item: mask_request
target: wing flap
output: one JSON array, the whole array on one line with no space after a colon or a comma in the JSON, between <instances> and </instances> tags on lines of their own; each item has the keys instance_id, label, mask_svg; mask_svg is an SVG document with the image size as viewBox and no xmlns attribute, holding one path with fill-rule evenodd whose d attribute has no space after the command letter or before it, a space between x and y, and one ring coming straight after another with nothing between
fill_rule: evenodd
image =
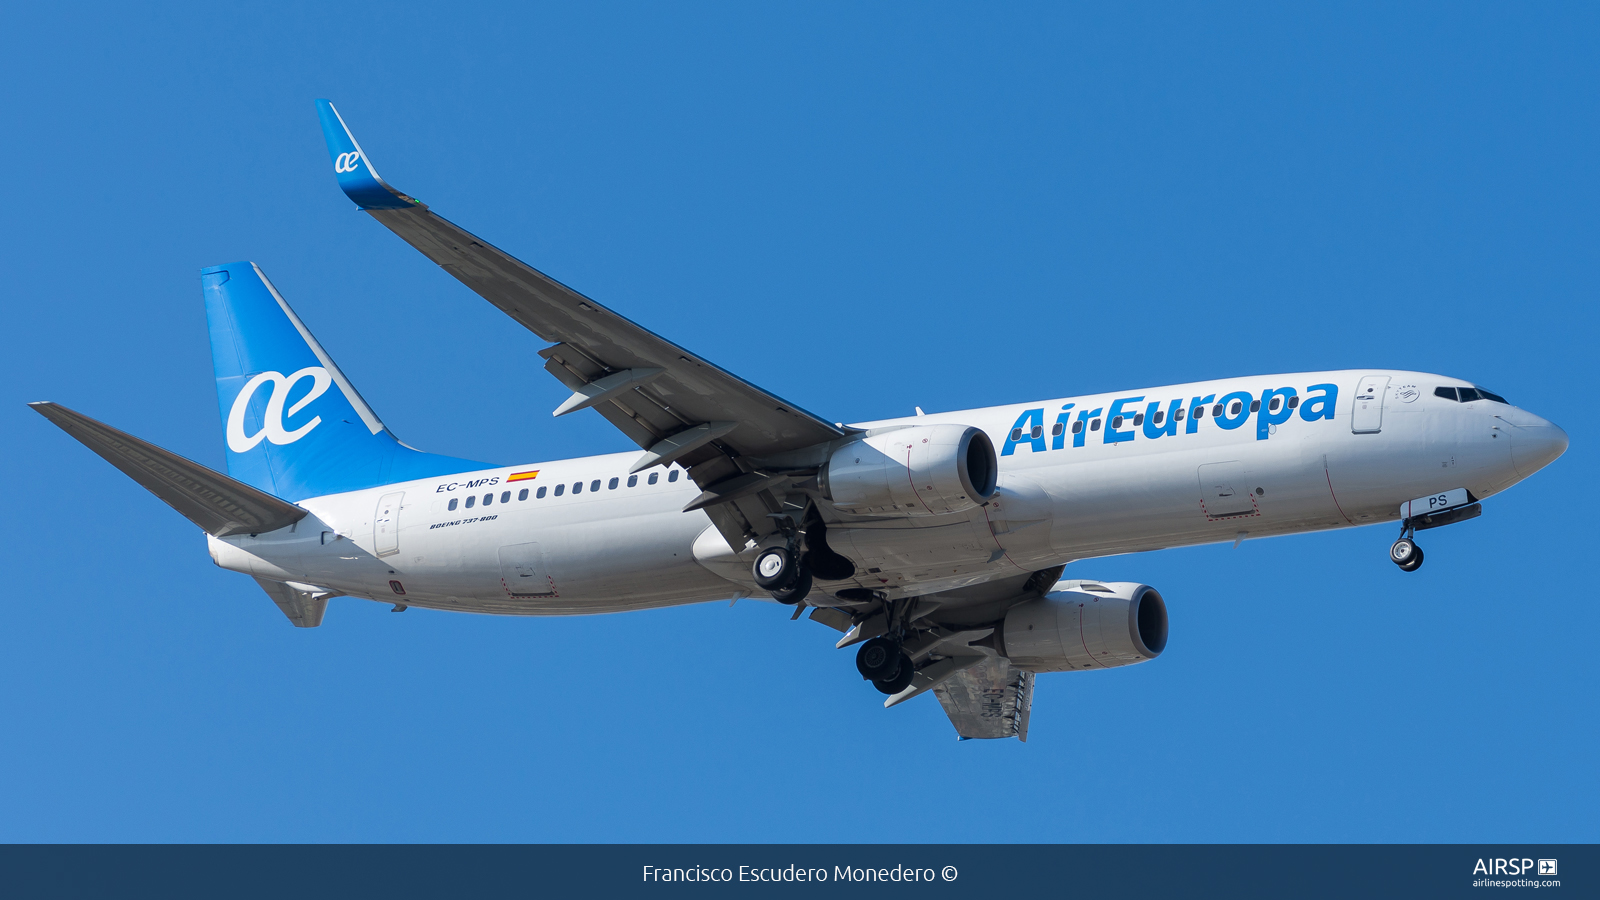
<instances>
[{"instance_id":1,"label":"wing flap","mask_svg":"<svg viewBox=\"0 0 1600 900\"><path fill-rule=\"evenodd\" d=\"M1005 658L988 659L948 678L932 689L962 739L993 739L1013 737L1026 742L1035 674L1011 666Z\"/></svg>"}]
</instances>

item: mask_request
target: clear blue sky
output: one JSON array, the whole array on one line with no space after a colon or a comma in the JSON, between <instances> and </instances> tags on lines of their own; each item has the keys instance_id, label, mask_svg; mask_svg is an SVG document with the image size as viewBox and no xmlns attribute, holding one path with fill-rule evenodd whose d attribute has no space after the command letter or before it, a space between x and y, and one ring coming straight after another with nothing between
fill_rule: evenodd
<instances>
[{"instance_id":1,"label":"clear blue sky","mask_svg":"<svg viewBox=\"0 0 1600 900\"><path fill-rule=\"evenodd\" d=\"M1488 4L1094 8L821 4L540 9L338 2L242 12L227 6L23 5L0 32L3 310L0 405L5 593L0 640L0 841L1599 841L1596 672L1595 368L1600 14L1578 3L1515 10ZM509 463L629 449L596 414L550 419L564 392L538 365L541 343L353 208L334 186L312 102L332 98L390 182L596 299L802 406L843 421L1254 373L1384 365L1447 373L1481 383L1567 428L1572 449L1546 472L1487 503L1482 519L1425 535L1426 567L1406 576L1385 559L1393 526L1079 562L1068 575L1154 583L1169 599L1173 632L1163 658L1131 669L1040 678L1030 742L960 742L931 696L886 712L829 630L755 601L600 617L525 619L462 616L335 599L321 629L294 630L251 580L213 567L196 529L22 405L54 399L221 469L224 461L197 271L244 257L260 263L395 432L430 451Z\"/></svg>"}]
</instances>

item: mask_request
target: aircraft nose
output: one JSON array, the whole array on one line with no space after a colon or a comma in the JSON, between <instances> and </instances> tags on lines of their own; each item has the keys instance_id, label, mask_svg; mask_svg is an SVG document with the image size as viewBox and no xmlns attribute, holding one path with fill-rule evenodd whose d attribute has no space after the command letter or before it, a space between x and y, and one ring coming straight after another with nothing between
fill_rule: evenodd
<instances>
[{"instance_id":1,"label":"aircraft nose","mask_svg":"<svg viewBox=\"0 0 1600 900\"><path fill-rule=\"evenodd\" d=\"M1549 464L1562 455L1569 446L1569 438L1564 430L1550 422L1536 416L1529 416L1533 421L1526 424L1520 424L1511 429L1513 463L1519 475L1526 478Z\"/></svg>"}]
</instances>

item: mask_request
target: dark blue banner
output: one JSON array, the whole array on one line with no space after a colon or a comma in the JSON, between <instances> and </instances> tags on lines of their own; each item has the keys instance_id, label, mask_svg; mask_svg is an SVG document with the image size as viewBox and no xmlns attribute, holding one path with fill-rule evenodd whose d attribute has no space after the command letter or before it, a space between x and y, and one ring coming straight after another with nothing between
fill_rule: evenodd
<instances>
[{"instance_id":1,"label":"dark blue banner","mask_svg":"<svg viewBox=\"0 0 1600 900\"><path fill-rule=\"evenodd\" d=\"M444 898L766 896L864 896L1171 897L1212 896L1229 898L1595 896L1600 889L1600 854L1594 845L918 845L904 846L810 845L688 846L684 845L410 846L271 845L183 846L0 846L6 896L18 898L159 896L165 898Z\"/></svg>"}]
</instances>

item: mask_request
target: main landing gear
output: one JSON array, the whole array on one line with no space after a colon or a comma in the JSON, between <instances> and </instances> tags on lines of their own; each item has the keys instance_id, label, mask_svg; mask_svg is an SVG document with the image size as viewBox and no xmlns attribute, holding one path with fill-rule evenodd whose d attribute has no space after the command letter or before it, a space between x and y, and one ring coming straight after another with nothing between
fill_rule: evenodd
<instances>
[{"instance_id":1,"label":"main landing gear","mask_svg":"<svg viewBox=\"0 0 1600 900\"><path fill-rule=\"evenodd\" d=\"M1424 558L1423 550L1413 540L1414 528L1410 519L1403 521L1401 537L1394 542L1389 552L1390 558L1402 571L1409 572L1416 571L1422 565Z\"/></svg>"},{"instance_id":2,"label":"main landing gear","mask_svg":"<svg viewBox=\"0 0 1600 900\"><path fill-rule=\"evenodd\" d=\"M865 679L871 680L879 691L887 695L897 694L909 686L915 673L914 663L901 648L901 642L897 637L881 636L865 641L856 655L857 668Z\"/></svg>"},{"instance_id":3,"label":"main landing gear","mask_svg":"<svg viewBox=\"0 0 1600 900\"><path fill-rule=\"evenodd\" d=\"M787 547L775 546L762 551L755 560L752 567L753 577L758 586L771 592L772 596L781 603L796 604L803 600L809 593L813 585L813 577L803 558Z\"/></svg>"}]
</instances>

